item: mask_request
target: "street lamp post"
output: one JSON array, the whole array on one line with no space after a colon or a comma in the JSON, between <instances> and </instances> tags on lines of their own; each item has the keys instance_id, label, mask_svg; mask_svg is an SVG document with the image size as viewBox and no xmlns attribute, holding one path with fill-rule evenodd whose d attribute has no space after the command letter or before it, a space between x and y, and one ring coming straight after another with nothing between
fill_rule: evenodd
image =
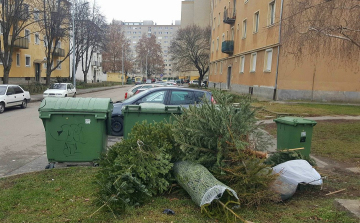
<instances>
[{"instance_id":1,"label":"street lamp post","mask_svg":"<svg viewBox=\"0 0 360 223\"><path fill-rule=\"evenodd\" d=\"M124 50L124 43L122 46L122 76L123 74L122 79L122 84L123 86L124 78L124 52L123 54Z\"/></svg>"}]
</instances>

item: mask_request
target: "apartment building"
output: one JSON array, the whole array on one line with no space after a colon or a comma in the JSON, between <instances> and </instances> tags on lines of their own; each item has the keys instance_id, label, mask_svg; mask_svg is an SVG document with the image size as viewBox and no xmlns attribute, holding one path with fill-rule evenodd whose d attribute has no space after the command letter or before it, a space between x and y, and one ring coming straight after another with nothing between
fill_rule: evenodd
<instances>
[{"instance_id":1,"label":"apartment building","mask_svg":"<svg viewBox=\"0 0 360 223\"><path fill-rule=\"evenodd\" d=\"M172 70L172 64L171 57L169 53L169 49L172 39L175 38L177 30L180 28L180 21L176 20L173 25L158 25L151 20L147 20L142 22L121 22L124 26L123 30L125 35L130 41L130 46L132 51L135 56L136 54L136 45L141 38L143 34L148 36L155 35L157 39L157 43L161 46L162 50L162 54L165 66L165 69L163 75L165 77L171 77L173 78L179 75Z\"/></svg>"},{"instance_id":2,"label":"apartment building","mask_svg":"<svg viewBox=\"0 0 360 223\"><path fill-rule=\"evenodd\" d=\"M211 10L211 5L209 0L183 0L181 6L181 28L183 28L190 25L197 25L201 27L206 27L210 25L210 18L212 17ZM197 68L196 70L195 66L193 71L183 72L180 73L180 77L181 79L185 79L194 80L199 78L199 74ZM208 79L208 76L207 73L204 77L204 81Z\"/></svg>"},{"instance_id":3,"label":"apartment building","mask_svg":"<svg viewBox=\"0 0 360 223\"><path fill-rule=\"evenodd\" d=\"M350 61L340 58L335 61L329 54L317 55L309 53L311 42L304 46L302 53L295 56L285 52L291 52L291 45L283 44L283 38L281 18L291 10L284 0L268 0L264 1L250 0L211 0L212 13L211 24L212 28L209 87L226 89L240 93L248 93L266 98L278 100L304 100L327 101L360 102L360 79L358 61Z\"/></svg>"},{"instance_id":4,"label":"apartment building","mask_svg":"<svg viewBox=\"0 0 360 223\"><path fill-rule=\"evenodd\" d=\"M90 83L107 81L107 75L103 73L102 68L102 55L100 51L94 51L92 57L91 56L90 66L87 75L86 80L87 78L87 83ZM80 61L75 74L76 80L83 81L85 81L83 69L84 70L83 66L85 67L87 66L86 61L84 61L80 60ZM89 53L89 61L90 59L90 51ZM72 65L72 60L71 63Z\"/></svg>"},{"instance_id":5,"label":"apartment building","mask_svg":"<svg viewBox=\"0 0 360 223\"><path fill-rule=\"evenodd\" d=\"M38 83L46 83L46 61L45 52L46 42L44 36L36 22L39 18L39 13L32 13L30 19L25 23L32 24L25 28L18 38L15 42L15 49L12 56L12 66L9 75L9 83L20 84L37 82ZM60 41L55 48L54 57L54 63L60 63L70 48L68 41ZM69 77L69 60L64 60L56 70L51 73L51 78L62 77ZM31 0L29 3L24 6L24 10L29 11L27 13L39 11ZM0 61L0 79L2 80L4 73L2 65ZM3 32L0 32L1 41L3 41ZM0 1L0 6L3 2L5 1Z\"/></svg>"}]
</instances>

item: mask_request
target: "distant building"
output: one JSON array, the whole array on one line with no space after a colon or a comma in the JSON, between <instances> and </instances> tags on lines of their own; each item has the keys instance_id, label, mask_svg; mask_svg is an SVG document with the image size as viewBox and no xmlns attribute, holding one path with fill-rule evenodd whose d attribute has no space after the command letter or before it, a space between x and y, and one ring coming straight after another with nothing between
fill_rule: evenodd
<instances>
[{"instance_id":1,"label":"distant building","mask_svg":"<svg viewBox=\"0 0 360 223\"><path fill-rule=\"evenodd\" d=\"M176 33L180 26L180 21L176 20L174 24L170 25L158 25L150 20L145 20L142 22L122 22L122 25L125 25L123 30L125 34L126 38L130 39L130 46L133 53L136 54L136 45L141 38L144 33L149 37L151 34L155 35L157 39L157 43L159 43L162 49L162 53L165 66L165 69L163 75L165 77L176 77L177 75L172 69L172 65L171 58L169 54L169 48L172 40L176 35Z\"/></svg>"},{"instance_id":2,"label":"distant building","mask_svg":"<svg viewBox=\"0 0 360 223\"><path fill-rule=\"evenodd\" d=\"M190 25L197 25L201 27L206 27L210 25L211 11L211 5L209 0L186 0L181 2L182 3L181 12L181 28L183 28ZM181 73L180 77L183 78L192 80L200 78L199 77L199 73L195 68L195 66L193 71L183 72ZM204 80L208 79L208 73L204 76Z\"/></svg>"},{"instance_id":3,"label":"distant building","mask_svg":"<svg viewBox=\"0 0 360 223\"><path fill-rule=\"evenodd\" d=\"M348 61L339 57L335 59L327 54L317 56L307 52L312 43L303 47L303 52L297 57L284 53L291 51L291 46L284 46L281 41L283 36L281 30L282 26L279 22L282 15L288 12L289 6L281 0L271 0L267 1L251 0L240 1L232 0L228 1L212 0L212 13L211 24L212 28L210 66L209 87L228 89L234 92L247 93L271 99L288 100L342 101L347 102L360 102L360 72L358 60Z\"/></svg>"},{"instance_id":4,"label":"distant building","mask_svg":"<svg viewBox=\"0 0 360 223\"><path fill-rule=\"evenodd\" d=\"M107 75L103 73L102 68L102 54L99 52L94 52L91 59L89 70L87 74L87 83L90 83L107 81ZM80 60L79 64L77 68L75 78L76 76L76 80L84 81L84 78L83 65L86 66L85 61Z\"/></svg>"}]
</instances>

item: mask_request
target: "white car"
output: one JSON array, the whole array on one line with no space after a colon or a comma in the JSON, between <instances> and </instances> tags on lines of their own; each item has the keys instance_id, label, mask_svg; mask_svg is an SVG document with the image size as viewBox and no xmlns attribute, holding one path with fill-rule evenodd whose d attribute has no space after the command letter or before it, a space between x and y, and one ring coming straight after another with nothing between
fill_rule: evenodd
<instances>
[{"instance_id":1,"label":"white car","mask_svg":"<svg viewBox=\"0 0 360 223\"><path fill-rule=\"evenodd\" d=\"M24 91L19 85L0 85L0 113L3 113L6 107L21 106L21 108L25 108L27 107L27 103L31 100L30 94L28 91Z\"/></svg>"},{"instance_id":2,"label":"white car","mask_svg":"<svg viewBox=\"0 0 360 223\"><path fill-rule=\"evenodd\" d=\"M76 97L76 88L70 83L55 83L51 85L50 88L46 90L43 94L43 96L44 98L49 97Z\"/></svg>"},{"instance_id":3,"label":"white car","mask_svg":"<svg viewBox=\"0 0 360 223\"><path fill-rule=\"evenodd\" d=\"M154 84L140 84L136 85L128 90L125 94L125 99L129 98L135 94L138 89L143 88L150 89L148 88L158 87L162 86L156 83Z\"/></svg>"}]
</instances>

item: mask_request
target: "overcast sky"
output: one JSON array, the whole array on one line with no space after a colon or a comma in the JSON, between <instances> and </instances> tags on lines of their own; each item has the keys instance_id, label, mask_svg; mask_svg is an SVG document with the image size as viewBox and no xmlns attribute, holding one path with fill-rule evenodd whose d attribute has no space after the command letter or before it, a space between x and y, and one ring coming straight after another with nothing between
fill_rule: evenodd
<instances>
[{"instance_id":1,"label":"overcast sky","mask_svg":"<svg viewBox=\"0 0 360 223\"><path fill-rule=\"evenodd\" d=\"M100 6L102 12L106 17L108 22L111 22L112 19L121 20L127 22L139 22L145 20L152 20L159 25L170 25L173 21L177 20L181 20L181 0L95 0L96 4ZM89 0L92 4L94 0Z\"/></svg>"}]
</instances>

